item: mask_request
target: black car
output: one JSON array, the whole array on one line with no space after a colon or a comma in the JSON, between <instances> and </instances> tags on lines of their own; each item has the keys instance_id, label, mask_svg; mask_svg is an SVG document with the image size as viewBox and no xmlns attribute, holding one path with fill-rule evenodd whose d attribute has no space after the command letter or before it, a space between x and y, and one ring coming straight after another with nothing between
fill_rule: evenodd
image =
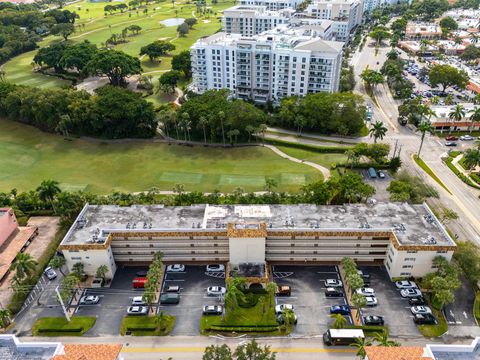
<instances>
[{"instance_id":1,"label":"black car","mask_svg":"<svg viewBox=\"0 0 480 360\"><path fill-rule=\"evenodd\" d=\"M328 297L343 297L344 295L342 291L337 288L326 288L325 291L325 295Z\"/></svg>"},{"instance_id":2,"label":"black car","mask_svg":"<svg viewBox=\"0 0 480 360\"><path fill-rule=\"evenodd\" d=\"M410 298L408 301L409 301L409 305L414 306L422 305L426 305L426 301L425 301L424 297L421 296L419 297Z\"/></svg>"},{"instance_id":3,"label":"black car","mask_svg":"<svg viewBox=\"0 0 480 360\"><path fill-rule=\"evenodd\" d=\"M414 320L415 324L420 325L435 325L438 323L435 317L431 314L415 314L414 316Z\"/></svg>"},{"instance_id":4,"label":"black car","mask_svg":"<svg viewBox=\"0 0 480 360\"><path fill-rule=\"evenodd\" d=\"M364 316L363 319L364 325L379 325L383 326L384 324L384 320L382 316L370 315L366 316Z\"/></svg>"}]
</instances>

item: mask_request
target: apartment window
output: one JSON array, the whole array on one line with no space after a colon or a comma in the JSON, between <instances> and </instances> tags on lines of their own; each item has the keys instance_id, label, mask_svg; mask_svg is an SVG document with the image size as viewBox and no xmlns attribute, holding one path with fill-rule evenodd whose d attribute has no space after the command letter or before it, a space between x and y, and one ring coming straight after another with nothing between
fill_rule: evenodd
<instances>
[{"instance_id":1,"label":"apartment window","mask_svg":"<svg viewBox=\"0 0 480 360\"><path fill-rule=\"evenodd\" d=\"M404 258L404 261L416 261L416 258Z\"/></svg>"},{"instance_id":2,"label":"apartment window","mask_svg":"<svg viewBox=\"0 0 480 360\"><path fill-rule=\"evenodd\" d=\"M444 250L440 250L435 253L439 254L443 254L448 252Z\"/></svg>"},{"instance_id":3,"label":"apartment window","mask_svg":"<svg viewBox=\"0 0 480 360\"><path fill-rule=\"evenodd\" d=\"M399 274L402 276L411 276L411 272L403 272Z\"/></svg>"},{"instance_id":4,"label":"apartment window","mask_svg":"<svg viewBox=\"0 0 480 360\"><path fill-rule=\"evenodd\" d=\"M413 266L411 265L403 265L402 268L404 269L409 268L413 268Z\"/></svg>"},{"instance_id":5,"label":"apartment window","mask_svg":"<svg viewBox=\"0 0 480 360\"><path fill-rule=\"evenodd\" d=\"M394 252L392 248L390 248L390 253L393 257L394 256Z\"/></svg>"},{"instance_id":6,"label":"apartment window","mask_svg":"<svg viewBox=\"0 0 480 360\"><path fill-rule=\"evenodd\" d=\"M82 257L71 257L71 260L82 260Z\"/></svg>"},{"instance_id":7,"label":"apartment window","mask_svg":"<svg viewBox=\"0 0 480 360\"><path fill-rule=\"evenodd\" d=\"M417 251L415 250L410 250L406 252L408 253L406 254L410 254L417 253Z\"/></svg>"}]
</instances>

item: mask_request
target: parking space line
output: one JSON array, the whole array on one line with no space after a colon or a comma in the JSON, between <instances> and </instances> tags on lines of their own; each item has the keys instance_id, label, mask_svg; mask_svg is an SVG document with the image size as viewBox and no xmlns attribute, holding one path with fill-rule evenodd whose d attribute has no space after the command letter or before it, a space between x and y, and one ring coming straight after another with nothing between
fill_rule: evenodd
<instances>
[{"instance_id":1,"label":"parking space line","mask_svg":"<svg viewBox=\"0 0 480 360\"><path fill-rule=\"evenodd\" d=\"M182 279L176 279L168 280L170 279L165 279L165 283L166 281L177 282L183 282L186 280Z\"/></svg>"}]
</instances>

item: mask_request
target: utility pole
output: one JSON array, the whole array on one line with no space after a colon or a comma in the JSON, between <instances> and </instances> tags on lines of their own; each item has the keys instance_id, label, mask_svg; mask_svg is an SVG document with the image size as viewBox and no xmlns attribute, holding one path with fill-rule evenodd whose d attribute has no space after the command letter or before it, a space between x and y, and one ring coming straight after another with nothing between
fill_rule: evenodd
<instances>
[{"instance_id":1,"label":"utility pole","mask_svg":"<svg viewBox=\"0 0 480 360\"><path fill-rule=\"evenodd\" d=\"M70 322L71 321L70 316L69 316L66 308L65 307L63 300L59 291L59 287L58 285L55 289L55 291L59 300L60 303L65 316L68 322Z\"/></svg>"}]
</instances>

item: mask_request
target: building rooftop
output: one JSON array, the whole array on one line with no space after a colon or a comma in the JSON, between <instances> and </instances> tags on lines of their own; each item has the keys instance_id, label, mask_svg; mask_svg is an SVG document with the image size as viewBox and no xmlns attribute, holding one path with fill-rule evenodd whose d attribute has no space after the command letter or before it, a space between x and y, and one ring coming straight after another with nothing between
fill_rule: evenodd
<instances>
[{"instance_id":1,"label":"building rooftop","mask_svg":"<svg viewBox=\"0 0 480 360\"><path fill-rule=\"evenodd\" d=\"M480 338L476 337L470 344L458 345L431 344L426 344L427 353L431 356L436 360L480 360Z\"/></svg>"},{"instance_id":2,"label":"building rooftop","mask_svg":"<svg viewBox=\"0 0 480 360\"><path fill-rule=\"evenodd\" d=\"M89 359L102 360L115 360L117 359L122 348L122 344L66 344L63 349L63 353L57 355L52 358L52 360L85 360Z\"/></svg>"},{"instance_id":3,"label":"building rooftop","mask_svg":"<svg viewBox=\"0 0 480 360\"><path fill-rule=\"evenodd\" d=\"M365 349L368 360L434 360L429 356L424 354L424 349L421 347L414 347L402 346L396 347L374 346L366 346Z\"/></svg>"},{"instance_id":4,"label":"building rooftop","mask_svg":"<svg viewBox=\"0 0 480 360\"><path fill-rule=\"evenodd\" d=\"M267 231L362 231L366 232L381 231L394 231L400 245L455 246L454 242L430 210L427 205L412 205L405 203L377 203L373 205L355 204L336 206L297 205L200 205L169 207L161 205L120 207L115 205L86 205L63 240L61 245L76 245L92 243L103 243L110 232L129 231L144 232L180 230L185 231L226 231L229 223L249 226L265 222Z\"/></svg>"},{"instance_id":5,"label":"building rooftop","mask_svg":"<svg viewBox=\"0 0 480 360\"><path fill-rule=\"evenodd\" d=\"M14 335L0 335L0 359L11 360L47 360L52 358L59 350L61 346L60 342L24 343L20 342Z\"/></svg>"}]
</instances>

